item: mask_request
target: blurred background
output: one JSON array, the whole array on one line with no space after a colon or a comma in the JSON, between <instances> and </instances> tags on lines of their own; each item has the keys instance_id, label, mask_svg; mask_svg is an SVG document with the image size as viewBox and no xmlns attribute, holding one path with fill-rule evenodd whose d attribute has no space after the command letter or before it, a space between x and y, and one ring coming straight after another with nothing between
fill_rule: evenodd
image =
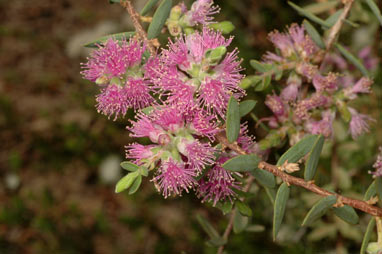
<instances>
[{"instance_id":1,"label":"blurred background","mask_svg":"<svg viewBox=\"0 0 382 254\"><path fill-rule=\"evenodd\" d=\"M109 4L107 0L36 0L32 1L22 0L10 1L0 0L0 254L33 253L125 253L129 254L150 253L215 253L215 249L203 244L207 237L197 223L195 215L202 214L210 219L220 231L224 230L227 220L219 210L203 204L192 195L176 198L163 199L156 191L152 183L145 181L138 192L132 196L114 193L114 186L123 173L119 165L124 158L124 146L132 142L126 130L127 119L114 122L95 112L95 95L99 88L80 77L81 63L91 51L82 46L104 35L133 30L128 15L118 4ZM226 251L230 253L347 253L357 253L367 221L363 216L359 226L350 226L329 216L315 228L299 228L300 224L308 206L318 198L297 188L293 190L285 226L280 230L278 243L272 242L271 231L273 207L261 188L254 186L257 195L251 201L254 217L252 223L259 225L255 231L232 236ZM332 163L331 147L324 153L321 184L330 184L331 167L335 167L336 187L346 194L359 198L373 179L365 173L370 170L377 150L377 145L382 143L381 127L381 74L378 74L374 95L363 99L363 112L370 113L378 121L372 128L372 132L355 142L342 135L336 159L337 164ZM234 47L240 48L240 55L246 59L243 64L250 72L249 59L259 59L265 51L272 48L266 34L274 29L282 29L292 22L301 22L301 18L283 0L245 1L215 1L223 9L216 20L230 20L236 25ZM367 44L372 45L375 56L381 58L381 35L361 20L360 34L341 38L356 50ZM146 0L133 1L138 11L142 8ZM260 103L257 109L260 116L268 114ZM296 4L305 5L311 1L295 1ZM337 125L339 133L345 132L343 126ZM353 38L362 38L360 44ZM258 96L249 91L251 97Z\"/></svg>"}]
</instances>

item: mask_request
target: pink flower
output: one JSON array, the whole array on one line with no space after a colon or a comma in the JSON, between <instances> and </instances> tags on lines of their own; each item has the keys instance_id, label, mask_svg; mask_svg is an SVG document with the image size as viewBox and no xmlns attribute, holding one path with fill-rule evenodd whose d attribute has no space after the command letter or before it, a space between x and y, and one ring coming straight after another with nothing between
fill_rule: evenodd
<instances>
[{"instance_id":1,"label":"pink flower","mask_svg":"<svg viewBox=\"0 0 382 254\"><path fill-rule=\"evenodd\" d=\"M377 157L377 159L373 165L373 168L375 168L375 172L370 172L369 170L369 173L373 175L375 177L382 177L382 147L379 147L379 153Z\"/></svg>"},{"instance_id":2,"label":"pink flower","mask_svg":"<svg viewBox=\"0 0 382 254\"><path fill-rule=\"evenodd\" d=\"M270 33L269 34L269 40L273 43L276 48L280 49L281 53L282 56L286 58L290 57L294 52L294 49L293 42L289 35L288 34L280 33L280 32L276 30Z\"/></svg>"},{"instance_id":3,"label":"pink flower","mask_svg":"<svg viewBox=\"0 0 382 254\"><path fill-rule=\"evenodd\" d=\"M231 203L237 196L233 189L239 189L240 182L236 181L231 172L228 171L221 167L222 164L230 158L226 157L222 157L217 160L216 165L208 172L205 179L200 180L199 187L197 191L199 197L202 197L202 202L208 201L212 201L214 206L220 201L224 201L229 200Z\"/></svg>"},{"instance_id":4,"label":"pink flower","mask_svg":"<svg viewBox=\"0 0 382 254\"><path fill-rule=\"evenodd\" d=\"M292 75L288 78L287 83L287 87L284 88L281 93L280 96L283 101L289 102L294 101L297 99L299 88L301 85L301 78L300 78L296 75Z\"/></svg>"},{"instance_id":5,"label":"pink flower","mask_svg":"<svg viewBox=\"0 0 382 254\"><path fill-rule=\"evenodd\" d=\"M350 108L348 108L352 116L349 127L350 127L350 132L353 139L357 139L358 137L364 133L369 132L369 126L368 122L372 121L376 121L374 119L367 115L362 114L358 113L355 109L348 107Z\"/></svg>"},{"instance_id":6,"label":"pink flower","mask_svg":"<svg viewBox=\"0 0 382 254\"><path fill-rule=\"evenodd\" d=\"M98 45L98 50L93 51L87 63L83 64L84 71L82 71L82 75L87 79L91 81L95 82L100 79L104 79L109 80L115 77L122 77L126 72L127 68L131 67L135 65L140 64L145 47L142 47L140 42L135 40L125 41L118 41L113 39L109 39L106 43L102 45Z\"/></svg>"},{"instance_id":7,"label":"pink flower","mask_svg":"<svg viewBox=\"0 0 382 254\"><path fill-rule=\"evenodd\" d=\"M359 57L363 62L365 66L368 70L375 70L377 67L379 62L378 57L373 56L372 53L372 48L371 46L367 46L360 51L358 55Z\"/></svg>"},{"instance_id":8,"label":"pink flower","mask_svg":"<svg viewBox=\"0 0 382 254\"><path fill-rule=\"evenodd\" d=\"M187 157L187 164L192 168L196 169L199 173L208 165L213 165L215 157L214 155L215 149L208 143L202 143L196 140L188 140L184 138L180 142L177 147L181 154Z\"/></svg>"},{"instance_id":9,"label":"pink flower","mask_svg":"<svg viewBox=\"0 0 382 254\"><path fill-rule=\"evenodd\" d=\"M186 12L185 16L186 22L187 22L189 26L194 26L199 23L205 25L211 23L213 19L212 15L219 13L220 10L218 6L213 6L213 0L197 0L192 4L191 9L190 11Z\"/></svg>"},{"instance_id":10,"label":"pink flower","mask_svg":"<svg viewBox=\"0 0 382 254\"><path fill-rule=\"evenodd\" d=\"M189 189L193 188L198 184L194 178L196 175L195 170L193 169L186 168L184 164L175 161L170 159L163 163L157 172L157 176L152 179L157 187L158 191L162 192L163 196L166 198L171 195L181 195L183 191L189 192Z\"/></svg>"},{"instance_id":11,"label":"pink flower","mask_svg":"<svg viewBox=\"0 0 382 254\"><path fill-rule=\"evenodd\" d=\"M280 98L276 95L267 95L265 102L265 105L274 113L276 117L280 117L284 115L285 113L285 108L284 104Z\"/></svg>"},{"instance_id":12,"label":"pink flower","mask_svg":"<svg viewBox=\"0 0 382 254\"><path fill-rule=\"evenodd\" d=\"M142 145L137 143L133 143L133 144L126 146L125 145L126 151L126 158L131 159L133 159L134 163L138 164L139 165L143 164L143 160L147 159L153 156L154 154L152 150L150 150L159 146L155 145Z\"/></svg>"},{"instance_id":13,"label":"pink flower","mask_svg":"<svg viewBox=\"0 0 382 254\"><path fill-rule=\"evenodd\" d=\"M362 77L361 79L357 81L357 82L354 86L346 88L344 91L345 96L346 96L350 99L354 99L356 98L358 93L371 93L370 88L373 83L374 82L370 79L366 77Z\"/></svg>"},{"instance_id":14,"label":"pink flower","mask_svg":"<svg viewBox=\"0 0 382 254\"><path fill-rule=\"evenodd\" d=\"M254 153L255 143L254 139L255 140L253 136L248 135L248 127L247 123L243 123L240 130L239 137L238 136L237 142L244 151L248 153Z\"/></svg>"},{"instance_id":15,"label":"pink flower","mask_svg":"<svg viewBox=\"0 0 382 254\"><path fill-rule=\"evenodd\" d=\"M300 119L307 119L309 116L309 110L310 110L328 105L330 102L330 98L322 94L315 92L311 97L300 101L297 105L294 112L294 115Z\"/></svg>"},{"instance_id":16,"label":"pink flower","mask_svg":"<svg viewBox=\"0 0 382 254\"><path fill-rule=\"evenodd\" d=\"M225 39L221 33L204 27L202 32L196 32L190 35L181 37L174 42L169 42L169 50L163 50L158 62L152 61L148 63L147 71L154 86L162 95L166 96L166 103L179 105L179 107L191 108L198 107L205 110L209 113L224 118L227 105L229 99L232 94L239 100L246 92L239 87L239 83L243 76L239 73L241 69L236 50L226 53L226 48L230 43L233 38ZM212 58L211 52L215 52Z\"/></svg>"},{"instance_id":17,"label":"pink flower","mask_svg":"<svg viewBox=\"0 0 382 254\"><path fill-rule=\"evenodd\" d=\"M330 73L326 76L322 76L321 74L317 74L314 76L312 81L314 86L317 91L333 91L337 89L338 85L338 80L337 75L333 73Z\"/></svg>"},{"instance_id":18,"label":"pink flower","mask_svg":"<svg viewBox=\"0 0 382 254\"><path fill-rule=\"evenodd\" d=\"M100 94L96 96L97 105L96 105L98 112L104 114L110 118L113 114L115 115L114 120L116 120L120 115L124 116L129 108L130 108L131 104L129 100L129 92L125 88L115 84L112 84L101 90Z\"/></svg>"},{"instance_id":19,"label":"pink flower","mask_svg":"<svg viewBox=\"0 0 382 254\"><path fill-rule=\"evenodd\" d=\"M322 120L314 122L312 122L308 124L308 128L312 134L321 134L327 138L328 138L332 135L333 131L333 121L335 117L335 112L332 112L329 110L322 112Z\"/></svg>"}]
</instances>

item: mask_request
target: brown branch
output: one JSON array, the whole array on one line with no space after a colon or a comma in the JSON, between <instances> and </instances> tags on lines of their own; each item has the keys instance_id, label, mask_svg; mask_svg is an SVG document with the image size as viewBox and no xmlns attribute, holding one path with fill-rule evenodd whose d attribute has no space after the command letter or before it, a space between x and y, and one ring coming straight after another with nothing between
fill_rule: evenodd
<instances>
[{"instance_id":1,"label":"brown branch","mask_svg":"<svg viewBox=\"0 0 382 254\"><path fill-rule=\"evenodd\" d=\"M128 12L132 20L134 26L137 33L138 38L145 42L149 50L151 55L154 56L156 55L156 49L152 42L147 38L147 35L140 22L140 17L139 13L135 10L130 0L120 0L120 2L121 6L125 8Z\"/></svg>"},{"instance_id":2,"label":"brown branch","mask_svg":"<svg viewBox=\"0 0 382 254\"><path fill-rule=\"evenodd\" d=\"M337 194L321 188L316 185L312 182L308 182L301 178L295 177L284 172L280 170L277 166L269 164L263 161L259 163L258 168L268 171L274 175L279 177L288 184L302 187L321 196L325 196L336 195L338 202L352 207L360 210L373 216L382 217L382 208L370 205L364 201L350 198ZM219 142L228 147L239 154L246 154L241 148L237 149L238 145L234 143L233 144L229 143L225 135L225 132L220 132L216 137Z\"/></svg>"}]
</instances>

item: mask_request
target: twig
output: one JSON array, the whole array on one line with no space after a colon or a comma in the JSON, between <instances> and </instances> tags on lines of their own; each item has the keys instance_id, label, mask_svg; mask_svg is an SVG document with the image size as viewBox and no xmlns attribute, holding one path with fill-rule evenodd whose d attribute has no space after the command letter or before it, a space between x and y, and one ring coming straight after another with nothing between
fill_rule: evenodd
<instances>
[{"instance_id":1,"label":"twig","mask_svg":"<svg viewBox=\"0 0 382 254\"><path fill-rule=\"evenodd\" d=\"M228 238L231 232L232 231L235 214L237 211L236 207L231 213L228 224L225 230L223 235L223 239L228 240ZM243 189L244 192L248 192L254 180L254 177L250 175L247 180L247 182L244 188ZM224 249L224 245L223 245L221 246L220 246L217 252L217 254L222 254ZM244 200L244 197L243 197L239 199L242 201Z\"/></svg>"},{"instance_id":2,"label":"twig","mask_svg":"<svg viewBox=\"0 0 382 254\"><path fill-rule=\"evenodd\" d=\"M125 8L128 12L132 20L134 26L137 33L138 38L145 42L152 56L156 56L156 49L152 42L147 38L147 35L140 22L140 17L139 13L135 10L130 0L121 0L120 2L121 6Z\"/></svg>"},{"instance_id":3,"label":"twig","mask_svg":"<svg viewBox=\"0 0 382 254\"><path fill-rule=\"evenodd\" d=\"M360 210L373 216L382 217L382 208L370 205L364 201L350 198L337 194L321 188L316 185L310 181L308 182L301 178L295 177L286 173L282 172L277 166L269 164L263 161L258 164L258 168L265 170L271 173L276 176L280 177L282 180L290 185L300 186L310 191L322 196L327 196L334 195L344 204ZM224 132L220 132L217 136L217 140L224 145L234 151L240 154L246 154L241 148L237 149L238 144L233 144L229 143L226 137Z\"/></svg>"}]
</instances>

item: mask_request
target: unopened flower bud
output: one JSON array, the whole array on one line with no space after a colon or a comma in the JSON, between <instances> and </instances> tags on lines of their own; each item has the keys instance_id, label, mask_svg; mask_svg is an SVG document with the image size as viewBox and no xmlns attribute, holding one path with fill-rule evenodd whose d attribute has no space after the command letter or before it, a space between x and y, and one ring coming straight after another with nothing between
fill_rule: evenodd
<instances>
[{"instance_id":1,"label":"unopened flower bud","mask_svg":"<svg viewBox=\"0 0 382 254\"><path fill-rule=\"evenodd\" d=\"M182 7L179 5L177 5L172 8L169 16L169 20L174 21L175 21L179 20L182 14Z\"/></svg>"},{"instance_id":2,"label":"unopened flower bud","mask_svg":"<svg viewBox=\"0 0 382 254\"><path fill-rule=\"evenodd\" d=\"M281 166L281 170L284 171L286 171L288 173L292 173L300 170L298 163L288 163L288 161L285 161L283 165Z\"/></svg>"},{"instance_id":3,"label":"unopened flower bud","mask_svg":"<svg viewBox=\"0 0 382 254\"><path fill-rule=\"evenodd\" d=\"M214 23L210 24L209 27L213 28L213 29L221 31L224 34L228 34L232 32L235 28L235 26L231 23L233 22L227 21L222 21L224 22Z\"/></svg>"},{"instance_id":4,"label":"unopened flower bud","mask_svg":"<svg viewBox=\"0 0 382 254\"><path fill-rule=\"evenodd\" d=\"M104 85L108 84L109 80L106 76L100 76L100 77L96 79L95 83L98 85Z\"/></svg>"},{"instance_id":5,"label":"unopened flower bud","mask_svg":"<svg viewBox=\"0 0 382 254\"><path fill-rule=\"evenodd\" d=\"M205 56L209 63L213 65L214 65L218 64L227 51L226 47L225 46L221 46L214 49L210 50L208 50L205 54Z\"/></svg>"}]
</instances>

